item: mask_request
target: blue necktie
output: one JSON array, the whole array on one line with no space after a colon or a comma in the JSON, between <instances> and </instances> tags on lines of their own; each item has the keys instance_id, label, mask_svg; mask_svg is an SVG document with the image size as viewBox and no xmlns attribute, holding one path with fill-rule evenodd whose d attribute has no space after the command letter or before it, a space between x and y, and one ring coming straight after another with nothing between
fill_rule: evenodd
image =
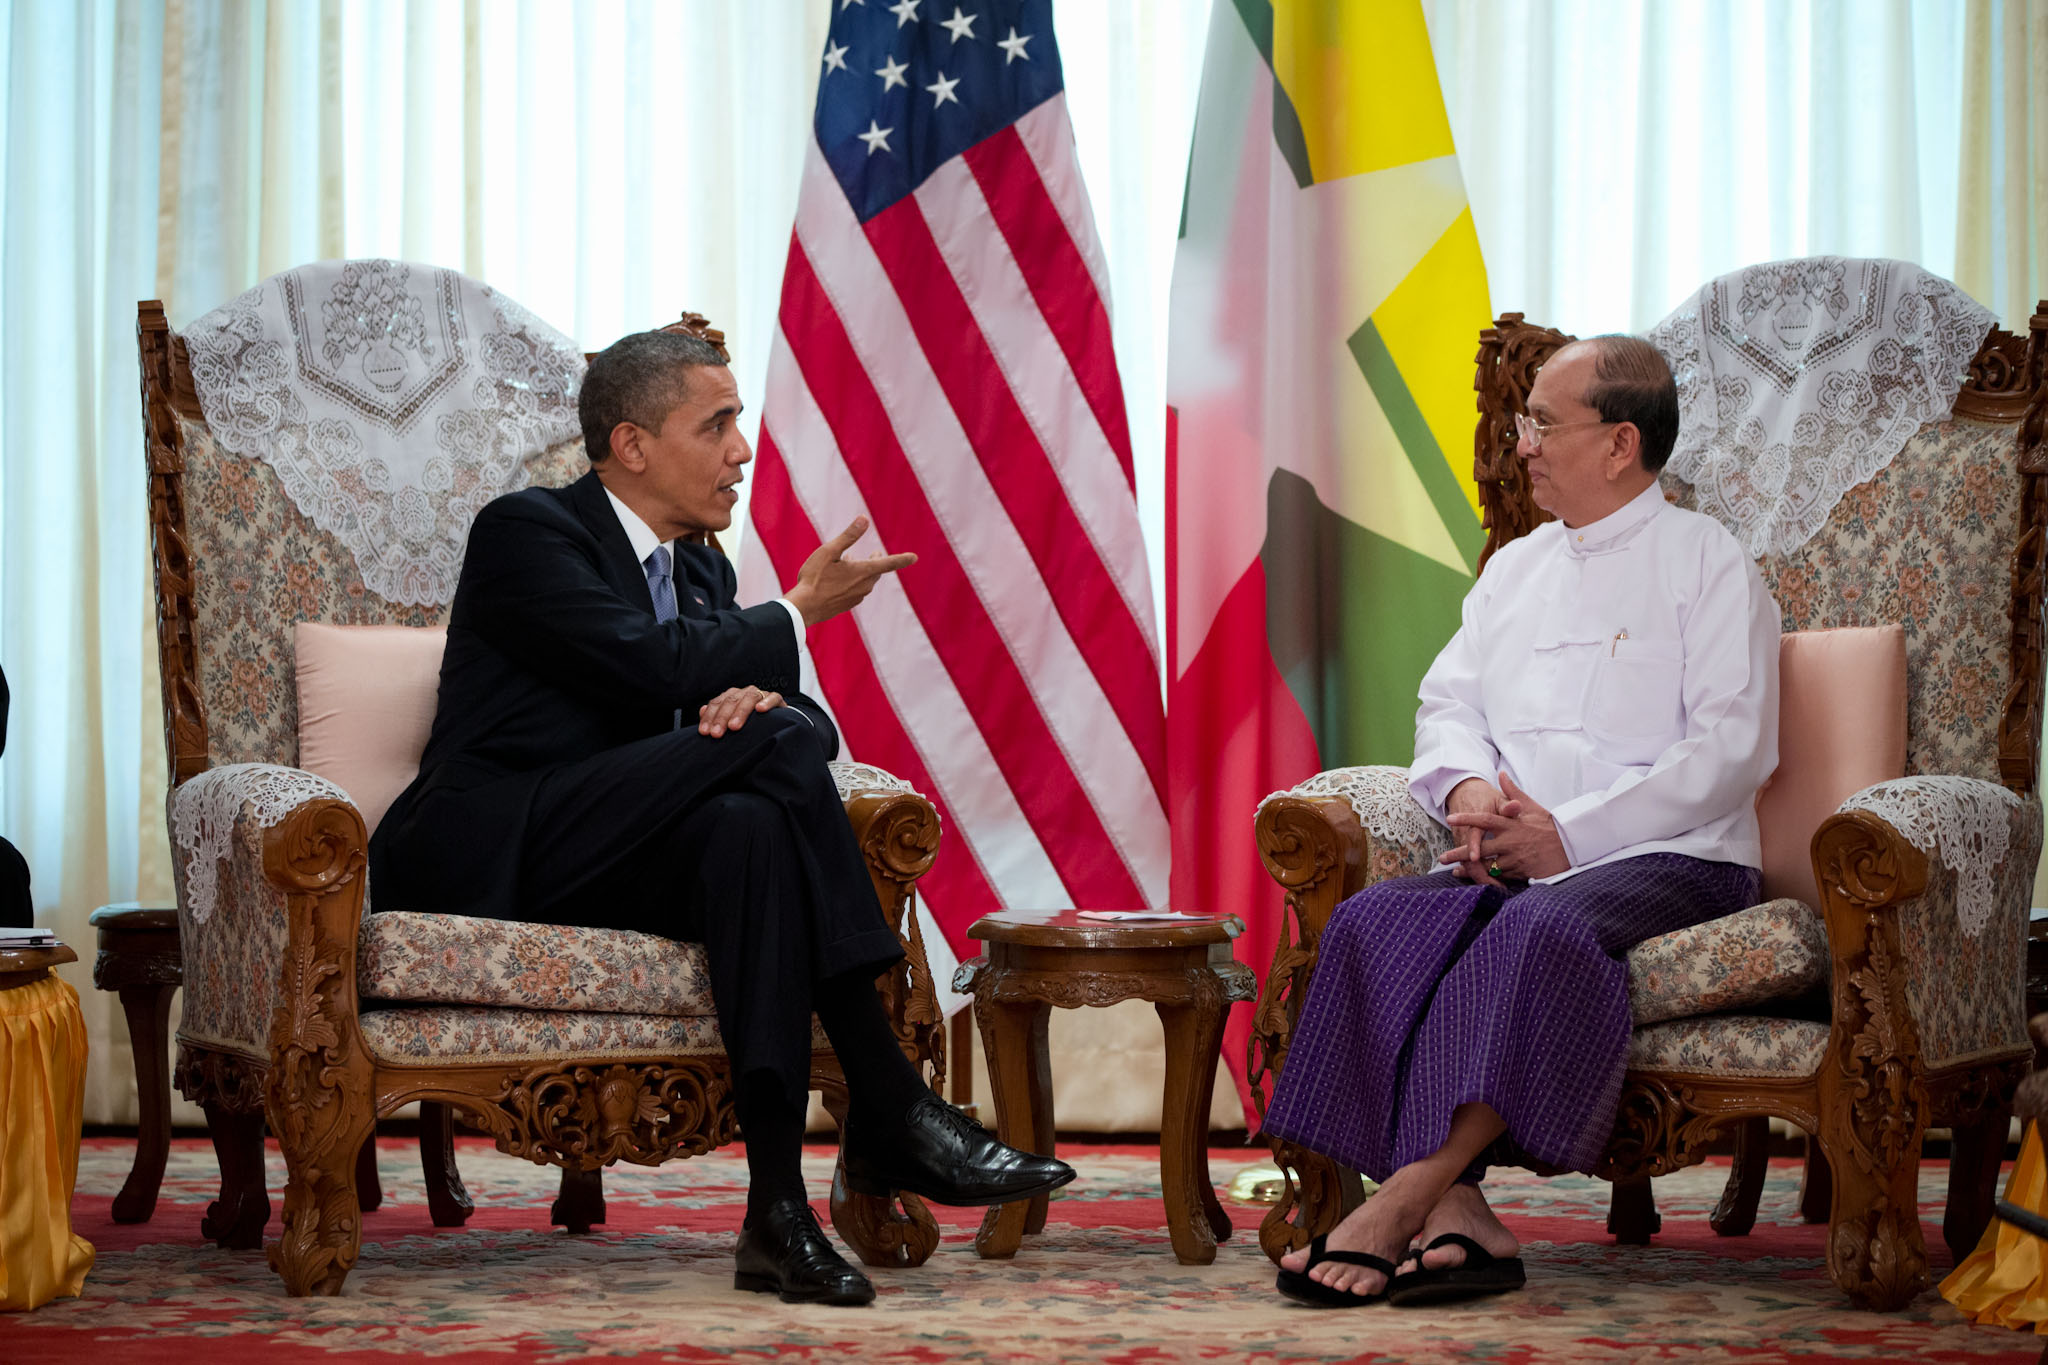
<instances>
[{"instance_id":1,"label":"blue necktie","mask_svg":"<svg viewBox=\"0 0 2048 1365\"><path fill-rule=\"evenodd\" d=\"M652 598L657 623L664 623L676 618L678 613L671 570L670 552L666 546L657 546L644 562L648 584Z\"/></svg>"}]
</instances>

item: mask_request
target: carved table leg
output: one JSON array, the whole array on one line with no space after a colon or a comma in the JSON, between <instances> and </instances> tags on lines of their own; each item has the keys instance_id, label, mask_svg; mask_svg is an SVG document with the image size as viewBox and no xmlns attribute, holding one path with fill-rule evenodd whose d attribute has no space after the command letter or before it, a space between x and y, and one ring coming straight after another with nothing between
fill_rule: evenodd
<instances>
[{"instance_id":1,"label":"carved table leg","mask_svg":"<svg viewBox=\"0 0 2048 1365\"><path fill-rule=\"evenodd\" d=\"M1050 1155L1053 1120L1047 1036L1050 1006L1039 1002L1010 1003L984 997L977 1000L975 1014L981 1030L1000 1138L1010 1145ZM978 1254L985 1259L1007 1259L1014 1255L1025 1233L1043 1228L1046 1199L1042 1197L990 1207L975 1240Z\"/></svg>"},{"instance_id":2,"label":"carved table leg","mask_svg":"<svg viewBox=\"0 0 2048 1365\"><path fill-rule=\"evenodd\" d=\"M1809 1134L1806 1139L1806 1153L1799 1194L1799 1207L1802 1220L1809 1224L1825 1223L1829 1219L1832 1206L1832 1175L1826 1155L1817 1139Z\"/></svg>"},{"instance_id":3,"label":"carved table leg","mask_svg":"<svg viewBox=\"0 0 2048 1365\"><path fill-rule=\"evenodd\" d=\"M375 1128L365 1140L357 1155L355 1181L359 1209L364 1212L374 1211L381 1206L383 1195L376 1161Z\"/></svg>"},{"instance_id":4,"label":"carved table leg","mask_svg":"<svg viewBox=\"0 0 2048 1365\"><path fill-rule=\"evenodd\" d=\"M139 1098L139 1129L135 1163L112 1205L112 1217L116 1223L146 1223L153 1215L167 1159L170 1125L168 1015L176 984L148 983L120 987L118 993L129 1027Z\"/></svg>"},{"instance_id":5,"label":"carved table leg","mask_svg":"<svg viewBox=\"0 0 2048 1365\"><path fill-rule=\"evenodd\" d=\"M267 1194L264 1167L264 1119L262 1114L236 1114L212 1103L203 1106L221 1177L220 1197L206 1209L200 1231L223 1249L245 1250L261 1248L271 1209Z\"/></svg>"},{"instance_id":6,"label":"carved table leg","mask_svg":"<svg viewBox=\"0 0 2048 1365\"><path fill-rule=\"evenodd\" d=\"M453 1109L449 1104L435 1101L422 1101L420 1105L420 1156L431 1220L436 1227L456 1227L464 1224L473 1211L473 1202L462 1182L455 1158L453 1144L454 1136Z\"/></svg>"},{"instance_id":7,"label":"carved table leg","mask_svg":"<svg viewBox=\"0 0 2048 1365\"><path fill-rule=\"evenodd\" d=\"M1958 1125L1953 1130L1947 1206L1943 1224L1944 1239L1956 1262L1963 1261L1975 1249L1989 1223L2009 1127L2009 1116L2002 1112L1978 1122Z\"/></svg>"},{"instance_id":8,"label":"carved table leg","mask_svg":"<svg viewBox=\"0 0 2048 1365\"><path fill-rule=\"evenodd\" d=\"M1710 1224L1720 1236L1745 1236L1753 1229L1768 1165L1769 1137L1769 1118L1760 1116L1746 1120L1736 1129L1730 1175L1719 1204L1710 1217Z\"/></svg>"},{"instance_id":9,"label":"carved table leg","mask_svg":"<svg viewBox=\"0 0 2048 1365\"><path fill-rule=\"evenodd\" d=\"M1211 1216L1216 1197L1209 1176L1207 1152L1207 1116L1223 1022L1221 994L1187 1003L1157 1002L1155 1007L1165 1029L1166 1070L1161 1139L1161 1177L1170 1237L1178 1260L1184 1264L1208 1264L1214 1261L1218 1231ZM1226 1217L1220 1235L1228 1236L1229 1224Z\"/></svg>"},{"instance_id":10,"label":"carved table leg","mask_svg":"<svg viewBox=\"0 0 2048 1365\"><path fill-rule=\"evenodd\" d=\"M1624 1245L1647 1245L1652 1237L1661 1230L1661 1217L1656 1210L1650 1176L1637 1176L1613 1180L1608 1229L1618 1243Z\"/></svg>"},{"instance_id":11,"label":"carved table leg","mask_svg":"<svg viewBox=\"0 0 2048 1365\"><path fill-rule=\"evenodd\" d=\"M603 1194L601 1169L583 1170L564 1166L562 1170L558 1195L551 1207L550 1220L552 1224L562 1225L570 1235L587 1235L593 1226L606 1222L606 1210Z\"/></svg>"}]
</instances>

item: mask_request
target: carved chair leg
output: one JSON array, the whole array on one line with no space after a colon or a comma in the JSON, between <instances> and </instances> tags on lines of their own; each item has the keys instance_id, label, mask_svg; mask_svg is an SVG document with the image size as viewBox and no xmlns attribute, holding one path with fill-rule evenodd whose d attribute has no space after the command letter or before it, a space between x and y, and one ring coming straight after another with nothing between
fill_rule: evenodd
<instances>
[{"instance_id":1,"label":"carved chair leg","mask_svg":"<svg viewBox=\"0 0 2048 1365\"><path fill-rule=\"evenodd\" d=\"M1830 1217L1832 1206L1832 1174L1827 1158L1818 1139L1809 1134L1806 1138L1806 1153L1800 1188L1799 1202L1801 1219L1808 1224L1826 1223Z\"/></svg>"},{"instance_id":2,"label":"carved chair leg","mask_svg":"<svg viewBox=\"0 0 2048 1365\"><path fill-rule=\"evenodd\" d=\"M1710 1224L1720 1236L1743 1236L1749 1234L1755 1223L1768 1166L1769 1119L1759 1116L1744 1121L1735 1131L1730 1174L1718 1206L1710 1217Z\"/></svg>"},{"instance_id":3,"label":"carved chair leg","mask_svg":"<svg viewBox=\"0 0 2048 1365\"><path fill-rule=\"evenodd\" d=\"M864 1264L877 1267L914 1268L923 1265L935 1251L941 1234L935 1219L918 1195L900 1192L894 1200L852 1192L845 1184L843 1154L836 1166L828 1204L833 1227ZM846 1127L848 1096L842 1083L822 1086L823 1103L843 1133Z\"/></svg>"},{"instance_id":4,"label":"carved chair leg","mask_svg":"<svg viewBox=\"0 0 2048 1365\"><path fill-rule=\"evenodd\" d=\"M1821 1138L1832 1170L1833 1184L1828 1250L1828 1270L1836 1285L1860 1306L1878 1311L1897 1311L1930 1285L1930 1278L1918 1214L1917 1171L1926 1116L1923 1097L1878 1090L1859 1116L1853 1103L1842 1103L1837 1112L1825 1108Z\"/></svg>"},{"instance_id":5,"label":"carved chair leg","mask_svg":"<svg viewBox=\"0 0 2048 1365\"><path fill-rule=\"evenodd\" d=\"M585 1170L563 1166L561 1170L559 1193L551 1207L550 1222L562 1226L570 1235L587 1235L594 1225L603 1224L606 1220L601 1168Z\"/></svg>"},{"instance_id":6,"label":"carved chair leg","mask_svg":"<svg viewBox=\"0 0 2048 1365\"><path fill-rule=\"evenodd\" d=\"M420 1156L431 1220L436 1227L458 1227L464 1224L473 1211L473 1202L461 1179L454 1152L453 1106L438 1101L422 1101L420 1105Z\"/></svg>"},{"instance_id":7,"label":"carved chair leg","mask_svg":"<svg viewBox=\"0 0 2048 1365\"><path fill-rule=\"evenodd\" d=\"M1957 1126L1953 1131L1947 1205L1943 1225L1944 1239L1957 1263L1965 1259L1976 1247L1990 1221L1999 1173L2009 1130L2009 1115L2002 1112L1978 1122Z\"/></svg>"},{"instance_id":8,"label":"carved chair leg","mask_svg":"<svg viewBox=\"0 0 2048 1365\"><path fill-rule=\"evenodd\" d=\"M1651 1179L1648 1175L1615 1179L1612 1186L1608 1230L1618 1243L1624 1245L1647 1245L1652 1237L1661 1230L1661 1217L1655 1207Z\"/></svg>"},{"instance_id":9,"label":"carved chair leg","mask_svg":"<svg viewBox=\"0 0 2048 1365\"><path fill-rule=\"evenodd\" d=\"M359 1207L362 1212L372 1212L380 1207L383 1199L380 1176L377 1169L375 1135L373 1126L370 1136L366 1138L357 1155L355 1182Z\"/></svg>"},{"instance_id":10,"label":"carved chair leg","mask_svg":"<svg viewBox=\"0 0 2048 1365\"><path fill-rule=\"evenodd\" d=\"M1359 1174L1343 1168L1330 1158L1283 1141L1269 1140L1268 1144L1283 1175L1281 1200L1270 1208L1261 1223L1259 1233L1260 1249L1275 1263L1291 1250L1307 1245L1314 1237L1328 1233L1367 1198Z\"/></svg>"},{"instance_id":11,"label":"carved chair leg","mask_svg":"<svg viewBox=\"0 0 2048 1365\"><path fill-rule=\"evenodd\" d=\"M208 1207L201 1224L201 1233L223 1249L246 1250L261 1248L271 1209L267 1193L264 1168L264 1120L263 1115L235 1113L210 1102L203 1106L221 1177L220 1197Z\"/></svg>"},{"instance_id":12,"label":"carved chair leg","mask_svg":"<svg viewBox=\"0 0 2048 1365\"><path fill-rule=\"evenodd\" d=\"M138 1089L139 1105L138 1143L134 1165L112 1205L112 1219L118 1223L145 1223L152 1217L167 1159L170 1130L170 1109L168 1043L168 1012L176 984L147 983L119 987L118 994L128 1023Z\"/></svg>"},{"instance_id":13,"label":"carved chair leg","mask_svg":"<svg viewBox=\"0 0 2048 1365\"><path fill-rule=\"evenodd\" d=\"M270 1263L291 1296L337 1295L359 1254L362 1226L361 1202L356 1180L358 1155L372 1139L375 1125L373 1102L368 1090L368 1069L313 1074L330 1085L321 1090L296 1086L313 1068L288 1065L273 1065L270 1081L270 1105L287 1168L282 1234L268 1249Z\"/></svg>"}]
</instances>

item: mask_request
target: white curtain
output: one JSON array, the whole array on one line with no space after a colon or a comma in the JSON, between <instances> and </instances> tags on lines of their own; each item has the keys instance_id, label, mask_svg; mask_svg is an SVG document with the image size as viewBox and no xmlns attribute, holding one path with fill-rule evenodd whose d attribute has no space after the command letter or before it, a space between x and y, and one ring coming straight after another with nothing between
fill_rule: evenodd
<instances>
[{"instance_id":1,"label":"white curtain","mask_svg":"<svg viewBox=\"0 0 2048 1365\"><path fill-rule=\"evenodd\" d=\"M1577 333L1645 329L1717 274L1760 261L1821 253L1902 257L1954 278L1965 10L1957 4L1870 0L1425 0L1434 50L1488 271L1494 306Z\"/></svg>"}]
</instances>

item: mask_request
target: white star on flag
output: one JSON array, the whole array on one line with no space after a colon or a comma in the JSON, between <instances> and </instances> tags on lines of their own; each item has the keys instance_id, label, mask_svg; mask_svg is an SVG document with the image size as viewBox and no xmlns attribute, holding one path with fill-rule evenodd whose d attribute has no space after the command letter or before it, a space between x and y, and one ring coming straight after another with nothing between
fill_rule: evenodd
<instances>
[{"instance_id":1,"label":"white star on flag","mask_svg":"<svg viewBox=\"0 0 2048 1365\"><path fill-rule=\"evenodd\" d=\"M841 13L855 4L859 4L865 7L865 0L841 0Z\"/></svg>"},{"instance_id":2,"label":"white star on flag","mask_svg":"<svg viewBox=\"0 0 2048 1365\"><path fill-rule=\"evenodd\" d=\"M952 19L942 21L941 26L951 31L953 43L957 43L963 37L974 38L973 26L978 16L965 16L957 5Z\"/></svg>"},{"instance_id":3,"label":"white star on flag","mask_svg":"<svg viewBox=\"0 0 2048 1365\"><path fill-rule=\"evenodd\" d=\"M1025 45L1036 35L1025 35L1020 37L1012 26L1008 37L996 44L1006 52L1005 66L1019 58L1030 60L1029 56L1024 50Z\"/></svg>"},{"instance_id":4,"label":"white star on flag","mask_svg":"<svg viewBox=\"0 0 2048 1365\"><path fill-rule=\"evenodd\" d=\"M900 0L896 5L889 7L888 12L898 17L898 29L917 19L917 9L922 0Z\"/></svg>"},{"instance_id":5,"label":"white star on flag","mask_svg":"<svg viewBox=\"0 0 2048 1365\"><path fill-rule=\"evenodd\" d=\"M887 138L893 132L893 128L879 128L875 119L871 118L869 130L855 135L867 144L869 156L873 155L877 150L887 151L891 150Z\"/></svg>"},{"instance_id":6,"label":"white star on flag","mask_svg":"<svg viewBox=\"0 0 2048 1365\"><path fill-rule=\"evenodd\" d=\"M903 73L908 70L907 66L896 62L893 56L885 57L885 67L873 71L875 75L884 79L884 93L895 86L908 86Z\"/></svg>"},{"instance_id":7,"label":"white star on flag","mask_svg":"<svg viewBox=\"0 0 2048 1365\"><path fill-rule=\"evenodd\" d=\"M959 103L958 98L953 92L959 82L959 78L947 79L940 70L937 83L923 87L935 95L934 109L947 102Z\"/></svg>"},{"instance_id":8,"label":"white star on flag","mask_svg":"<svg viewBox=\"0 0 2048 1365\"><path fill-rule=\"evenodd\" d=\"M828 47L824 56L824 65L827 72L835 70L843 71L847 70L844 58L849 49L843 45L832 45L828 43Z\"/></svg>"}]
</instances>

